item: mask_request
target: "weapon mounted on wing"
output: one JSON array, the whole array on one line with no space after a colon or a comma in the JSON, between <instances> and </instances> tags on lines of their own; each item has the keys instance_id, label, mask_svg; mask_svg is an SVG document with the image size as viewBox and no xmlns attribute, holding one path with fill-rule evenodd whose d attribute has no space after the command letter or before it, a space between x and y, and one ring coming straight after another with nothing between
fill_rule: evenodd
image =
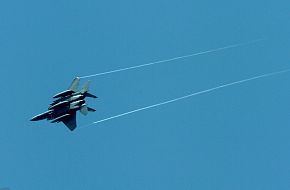
<instances>
[{"instance_id":1,"label":"weapon mounted on wing","mask_svg":"<svg viewBox=\"0 0 290 190\"><path fill-rule=\"evenodd\" d=\"M78 90L79 85L80 81L80 78L76 77L72 82L68 89L53 96L54 100L49 106L47 111L38 115L34 116L31 120L32 121L36 121L45 119L50 120L52 120L51 123L55 123L62 122L72 131L73 130L77 127L76 120L76 112L79 111L84 115L87 115L89 111L90 112L95 112L96 110L87 106L85 99L87 97L93 98L97 98L96 96L88 92L89 90L90 81L86 82L81 90Z\"/></svg>"}]
</instances>

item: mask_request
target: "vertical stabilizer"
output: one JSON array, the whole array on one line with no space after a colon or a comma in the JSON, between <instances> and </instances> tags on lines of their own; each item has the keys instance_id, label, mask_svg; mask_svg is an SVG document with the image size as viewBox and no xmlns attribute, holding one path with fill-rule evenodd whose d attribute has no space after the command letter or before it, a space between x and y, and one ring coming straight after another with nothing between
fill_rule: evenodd
<instances>
[{"instance_id":1,"label":"vertical stabilizer","mask_svg":"<svg viewBox=\"0 0 290 190\"><path fill-rule=\"evenodd\" d=\"M80 78L78 77L76 77L72 82L69 88L69 90L71 90L75 92L78 91L79 81L80 83Z\"/></svg>"},{"instance_id":2,"label":"vertical stabilizer","mask_svg":"<svg viewBox=\"0 0 290 190\"><path fill-rule=\"evenodd\" d=\"M80 92L84 93L89 91L90 82L92 81L87 81L84 85L82 91Z\"/></svg>"}]
</instances>

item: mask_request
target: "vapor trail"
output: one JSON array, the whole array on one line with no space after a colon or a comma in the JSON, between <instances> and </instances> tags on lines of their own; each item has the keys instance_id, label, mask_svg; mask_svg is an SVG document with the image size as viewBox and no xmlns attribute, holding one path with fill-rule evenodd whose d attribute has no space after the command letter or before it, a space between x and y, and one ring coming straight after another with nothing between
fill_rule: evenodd
<instances>
[{"instance_id":1,"label":"vapor trail","mask_svg":"<svg viewBox=\"0 0 290 190\"><path fill-rule=\"evenodd\" d=\"M115 73L128 70L135 69L148 66L157 64L162 63L168 62L176 60L183 59L200 55L217 52L220 51L232 48L234 48L251 44L256 43L263 40L264 39L256 39L258 40L249 41L247 42L230 45L214 49L196 53L186 55L172 58L158 61L148 63L140 65L128 67L126 68L122 68L114 70L98 73L80 77L78 78L88 78L103 75Z\"/></svg>"},{"instance_id":2,"label":"vapor trail","mask_svg":"<svg viewBox=\"0 0 290 190\"><path fill-rule=\"evenodd\" d=\"M96 124L110 120L134 113L152 108L167 104L175 102L192 97L198 95L211 92L219 89L235 85L250 81L262 78L269 77L275 75L281 74L283 73L290 72L290 69L286 69L288 70L284 70L276 72L269 73L253 77L250 78L237 81L211 88L201 91L190 94L177 98L166 101L148 106L134 110L130 111L120 114L97 121L86 126L89 126L95 124Z\"/></svg>"}]
</instances>

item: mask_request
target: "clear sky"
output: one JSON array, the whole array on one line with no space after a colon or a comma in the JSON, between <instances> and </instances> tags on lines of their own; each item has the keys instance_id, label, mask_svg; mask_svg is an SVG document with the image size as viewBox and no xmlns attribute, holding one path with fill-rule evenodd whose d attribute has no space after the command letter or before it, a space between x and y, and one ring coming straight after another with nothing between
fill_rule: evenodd
<instances>
[{"instance_id":1,"label":"clear sky","mask_svg":"<svg viewBox=\"0 0 290 190\"><path fill-rule=\"evenodd\" d=\"M45 111L54 94L66 89L75 76L82 76L151 62L262 38L266 40L254 44L190 58L108 75L92 77L91 92L100 98L89 101L89 105L97 110L86 117L78 114L78 125L82 126L121 113L227 83L267 73L290 68L289 58L290 42L289 10L290 2L285 0L243 1L222 0L218 1L202 0L148 0L144 1L128 0L118 1L102 0L98 1L88 0L52 0L48 1L30 0L0 1L0 57L2 85L1 89L0 166L0 187L9 187L13 190L29 189L33 190L78 189L133 190L188 189L211 190L273 190L290 190L290 108L289 73L261 79L241 84L173 103L76 130L71 133L63 124L51 124L45 121L29 122L30 117Z\"/></svg>"}]
</instances>

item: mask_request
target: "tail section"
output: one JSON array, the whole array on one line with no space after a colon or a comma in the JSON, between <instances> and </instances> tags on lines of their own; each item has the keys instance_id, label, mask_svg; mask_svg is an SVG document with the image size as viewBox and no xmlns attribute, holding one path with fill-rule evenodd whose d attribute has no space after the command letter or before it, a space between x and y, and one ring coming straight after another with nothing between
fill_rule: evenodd
<instances>
[{"instance_id":1,"label":"tail section","mask_svg":"<svg viewBox=\"0 0 290 190\"><path fill-rule=\"evenodd\" d=\"M79 77L76 77L72 82L69 88L69 90L71 90L75 92L78 91L78 90L80 79Z\"/></svg>"},{"instance_id":2,"label":"tail section","mask_svg":"<svg viewBox=\"0 0 290 190\"><path fill-rule=\"evenodd\" d=\"M80 91L83 93L85 93L89 91L90 82L92 81L87 81L84 85L82 90Z\"/></svg>"},{"instance_id":3,"label":"tail section","mask_svg":"<svg viewBox=\"0 0 290 190\"><path fill-rule=\"evenodd\" d=\"M80 111L83 115L87 115L89 111L90 112L95 112L96 110L87 106L88 105L83 105L80 110Z\"/></svg>"},{"instance_id":4,"label":"tail section","mask_svg":"<svg viewBox=\"0 0 290 190\"><path fill-rule=\"evenodd\" d=\"M92 108L88 107L88 111L91 112L95 112L96 110Z\"/></svg>"},{"instance_id":5,"label":"tail section","mask_svg":"<svg viewBox=\"0 0 290 190\"><path fill-rule=\"evenodd\" d=\"M98 97L94 95L87 92L85 93L87 97L96 98Z\"/></svg>"},{"instance_id":6,"label":"tail section","mask_svg":"<svg viewBox=\"0 0 290 190\"><path fill-rule=\"evenodd\" d=\"M88 109L87 105L83 105L80 110L80 111L83 115L87 115L88 113Z\"/></svg>"}]
</instances>

